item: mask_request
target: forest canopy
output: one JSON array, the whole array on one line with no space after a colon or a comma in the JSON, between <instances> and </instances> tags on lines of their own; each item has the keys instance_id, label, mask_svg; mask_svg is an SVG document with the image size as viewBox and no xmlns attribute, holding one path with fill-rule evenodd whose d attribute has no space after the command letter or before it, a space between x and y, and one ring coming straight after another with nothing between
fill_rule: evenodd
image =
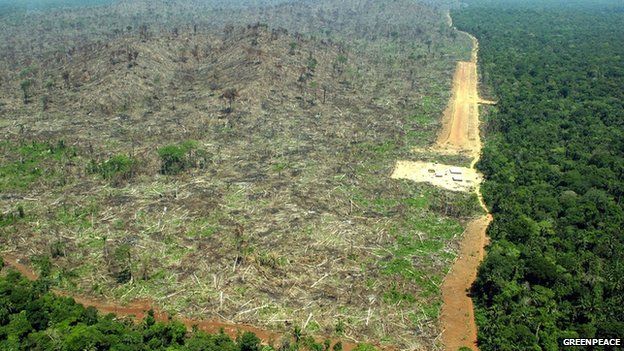
<instances>
[{"instance_id":1,"label":"forest canopy","mask_svg":"<svg viewBox=\"0 0 624 351\"><path fill-rule=\"evenodd\" d=\"M453 14L454 22L459 29L475 34L480 43L480 66L482 78L498 101L498 106L487 114L487 133L483 157L477 166L485 173L484 196L495 218L487 233L493 239L472 291L475 300L481 350L558 350L562 338L621 338L624 325L623 251L624 203L624 49L621 44L624 37L624 5L616 1L566 2L469 1L467 5Z\"/></svg>"}]
</instances>

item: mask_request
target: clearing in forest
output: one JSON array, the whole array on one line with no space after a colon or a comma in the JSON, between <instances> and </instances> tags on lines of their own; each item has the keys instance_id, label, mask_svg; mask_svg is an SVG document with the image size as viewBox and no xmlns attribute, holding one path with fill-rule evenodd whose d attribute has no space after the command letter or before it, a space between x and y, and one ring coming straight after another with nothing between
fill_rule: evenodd
<instances>
[{"instance_id":1,"label":"clearing in forest","mask_svg":"<svg viewBox=\"0 0 624 351\"><path fill-rule=\"evenodd\" d=\"M473 168L459 167L436 163L415 161L398 161L391 178L396 179L406 179L418 182L426 182L442 188L454 191L473 191L475 187L482 179L481 175Z\"/></svg>"}]
</instances>

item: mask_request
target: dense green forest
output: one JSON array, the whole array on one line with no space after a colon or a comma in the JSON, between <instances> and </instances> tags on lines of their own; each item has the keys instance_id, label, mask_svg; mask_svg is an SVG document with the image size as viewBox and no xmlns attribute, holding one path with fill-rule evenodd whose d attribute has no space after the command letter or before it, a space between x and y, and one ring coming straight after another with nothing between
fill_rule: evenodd
<instances>
[{"instance_id":1,"label":"dense green forest","mask_svg":"<svg viewBox=\"0 0 624 351\"><path fill-rule=\"evenodd\" d=\"M492 240L472 291L476 306L480 350L559 350L562 338L621 338L624 327L624 183L624 28L624 5L622 1L529 2L470 1L452 15L458 29L473 33L480 42L480 72L485 85L500 103L487 113L486 141L479 167L487 176L482 191L495 219L487 232Z\"/></svg>"},{"instance_id":2,"label":"dense green forest","mask_svg":"<svg viewBox=\"0 0 624 351\"><path fill-rule=\"evenodd\" d=\"M61 350L65 351L102 350L133 351L145 350L190 351L273 351L274 347L261 344L261 340L251 332L243 332L234 340L222 332L217 334L209 334L196 330L189 332L184 324L175 320L164 323L155 320L153 313L149 313L140 323L134 323L131 319L119 320L113 314L101 315L94 307L86 307L75 302L73 298L56 296L48 290L49 285L44 278L33 282L28 280L15 271L11 270L0 277L0 350ZM315 351L329 351L331 343L327 339L322 345L309 336L303 336L300 330L295 329L292 336L282 340L278 349L284 351L306 350ZM375 351L371 345L361 344L355 348L360 351ZM338 342L331 346L332 351L342 351L342 344Z\"/></svg>"},{"instance_id":3,"label":"dense green forest","mask_svg":"<svg viewBox=\"0 0 624 351\"><path fill-rule=\"evenodd\" d=\"M190 350L208 350L253 351L260 349L260 340L252 333L243 334L238 340L234 341L224 334L212 335L196 332L189 337L185 326L179 322L161 323L154 320L153 316L147 316L142 323L135 325L130 321L126 322L116 321L114 315L101 316L93 307L87 308L77 303L71 298L57 297L48 291L45 281L30 282L14 271L0 278L0 350L7 350Z\"/></svg>"}]
</instances>

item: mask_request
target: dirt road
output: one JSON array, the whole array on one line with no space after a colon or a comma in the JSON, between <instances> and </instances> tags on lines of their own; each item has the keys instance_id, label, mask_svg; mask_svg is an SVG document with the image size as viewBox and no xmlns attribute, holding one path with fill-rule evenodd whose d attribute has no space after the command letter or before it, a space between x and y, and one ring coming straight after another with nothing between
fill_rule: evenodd
<instances>
[{"instance_id":1,"label":"dirt road","mask_svg":"<svg viewBox=\"0 0 624 351\"><path fill-rule=\"evenodd\" d=\"M436 144L436 149L445 153L458 153L462 152L467 153L477 159L481 149L481 144L479 134L479 104L492 104L494 102L480 99L477 88L478 81L477 68L477 63L478 43L475 37L470 36L473 42L473 47L471 57L471 61L464 61L458 62L453 80L452 97L444 113L442 122L443 126L441 131L438 136Z\"/></svg>"},{"instance_id":2,"label":"dirt road","mask_svg":"<svg viewBox=\"0 0 624 351\"><path fill-rule=\"evenodd\" d=\"M442 285L443 304L441 313L442 341L446 350L451 351L457 351L462 346L477 350L477 329L474 317L473 303L467 292L476 278L477 269L484 256L484 249L488 242L486 231L492 219L492 215L488 214L469 223L463 235L458 256ZM445 112L443 120L443 127L437 139L437 148L449 152L466 152L474 157L470 167L474 169L481 152L481 143L479 133L479 103L492 104L493 102L480 99L478 93L478 76L477 71L478 41L466 32L473 42L473 47L470 61L458 62L453 84L453 93L452 98ZM482 197L478 183L475 189L483 209L488 212Z\"/></svg>"},{"instance_id":3,"label":"dirt road","mask_svg":"<svg viewBox=\"0 0 624 351\"><path fill-rule=\"evenodd\" d=\"M442 341L446 350L455 351L464 346L478 351L477 342L477 330L474 315L474 310L472 301L468 294L468 290L476 278L477 269L484 256L484 248L487 243L486 230L491 220L491 215L488 214L470 222L464 232L457 259L450 272L445 278L442 287L443 304L441 313Z\"/></svg>"}]
</instances>

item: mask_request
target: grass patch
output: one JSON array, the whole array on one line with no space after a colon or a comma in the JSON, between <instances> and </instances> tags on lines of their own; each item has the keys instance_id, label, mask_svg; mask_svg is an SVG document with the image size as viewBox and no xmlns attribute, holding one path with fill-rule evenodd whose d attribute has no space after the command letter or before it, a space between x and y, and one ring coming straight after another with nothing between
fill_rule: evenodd
<instances>
[{"instance_id":1,"label":"grass patch","mask_svg":"<svg viewBox=\"0 0 624 351\"><path fill-rule=\"evenodd\" d=\"M92 227L91 217L96 215L99 211L98 205L94 203L88 204L90 205L79 207L75 207L63 206L56 214L56 221L60 224L67 227L72 226L76 226L82 229L86 229Z\"/></svg>"},{"instance_id":2,"label":"grass patch","mask_svg":"<svg viewBox=\"0 0 624 351\"><path fill-rule=\"evenodd\" d=\"M435 300L439 297L444 272L439 272L437 267L451 261L453 255L446 252L445 248L451 239L462 232L463 228L457 220L445 217L440 217L425 209L427 196L406 201L409 205L403 215L403 221L394 225L389 231L396 238L393 246L387 250L379 250L378 255L390 255L388 260L383 260L379 263L382 274L403 279L404 283L412 286L416 290L409 292L401 291L394 285L382 295L384 302L388 304L396 304L402 301L406 303ZM437 318L439 307L433 308L428 304L424 309L425 318Z\"/></svg>"},{"instance_id":3,"label":"grass patch","mask_svg":"<svg viewBox=\"0 0 624 351\"><path fill-rule=\"evenodd\" d=\"M410 304L415 303L416 299L413 294L407 292L403 292L398 289L395 282L390 289L390 290L384 293L383 298L384 302L388 304L397 304L403 302Z\"/></svg>"},{"instance_id":4,"label":"grass patch","mask_svg":"<svg viewBox=\"0 0 624 351\"><path fill-rule=\"evenodd\" d=\"M212 236L220 230L219 226L215 224L213 220L204 218L191 222L190 228L186 231L186 236L196 238L208 238Z\"/></svg>"},{"instance_id":5,"label":"grass patch","mask_svg":"<svg viewBox=\"0 0 624 351\"><path fill-rule=\"evenodd\" d=\"M199 142L192 140L187 140L177 144L166 145L158 150L158 154L161 160L161 166L160 173L167 175L175 175L189 168L199 165L204 166L209 158L207 154L203 150L199 149Z\"/></svg>"},{"instance_id":6,"label":"grass patch","mask_svg":"<svg viewBox=\"0 0 624 351\"><path fill-rule=\"evenodd\" d=\"M55 172L52 166L61 163L61 161L68 160L76 156L76 149L69 147L68 148L62 140L54 144L34 141L30 143L18 145L10 142L0 142L0 151L3 158L0 168L0 192L20 191L29 189L30 185L44 176L50 178L54 177Z\"/></svg>"},{"instance_id":7,"label":"grass patch","mask_svg":"<svg viewBox=\"0 0 624 351\"><path fill-rule=\"evenodd\" d=\"M88 168L89 172L100 175L103 179L110 180L122 180L131 178L135 171L137 161L134 159L126 155L116 155L107 160L97 163L99 162L92 161Z\"/></svg>"},{"instance_id":8,"label":"grass patch","mask_svg":"<svg viewBox=\"0 0 624 351\"><path fill-rule=\"evenodd\" d=\"M7 213L0 213L0 228L7 226L10 226L17 223L20 220L26 218L26 214L23 206L22 205L18 205L15 211L11 211Z\"/></svg>"},{"instance_id":9,"label":"grass patch","mask_svg":"<svg viewBox=\"0 0 624 351\"><path fill-rule=\"evenodd\" d=\"M459 221L455 219L439 217L430 213L426 213L422 216L413 216L407 219L406 221L410 229L425 233L436 240L442 240L447 241L451 239L456 235L461 234L463 229Z\"/></svg>"}]
</instances>

